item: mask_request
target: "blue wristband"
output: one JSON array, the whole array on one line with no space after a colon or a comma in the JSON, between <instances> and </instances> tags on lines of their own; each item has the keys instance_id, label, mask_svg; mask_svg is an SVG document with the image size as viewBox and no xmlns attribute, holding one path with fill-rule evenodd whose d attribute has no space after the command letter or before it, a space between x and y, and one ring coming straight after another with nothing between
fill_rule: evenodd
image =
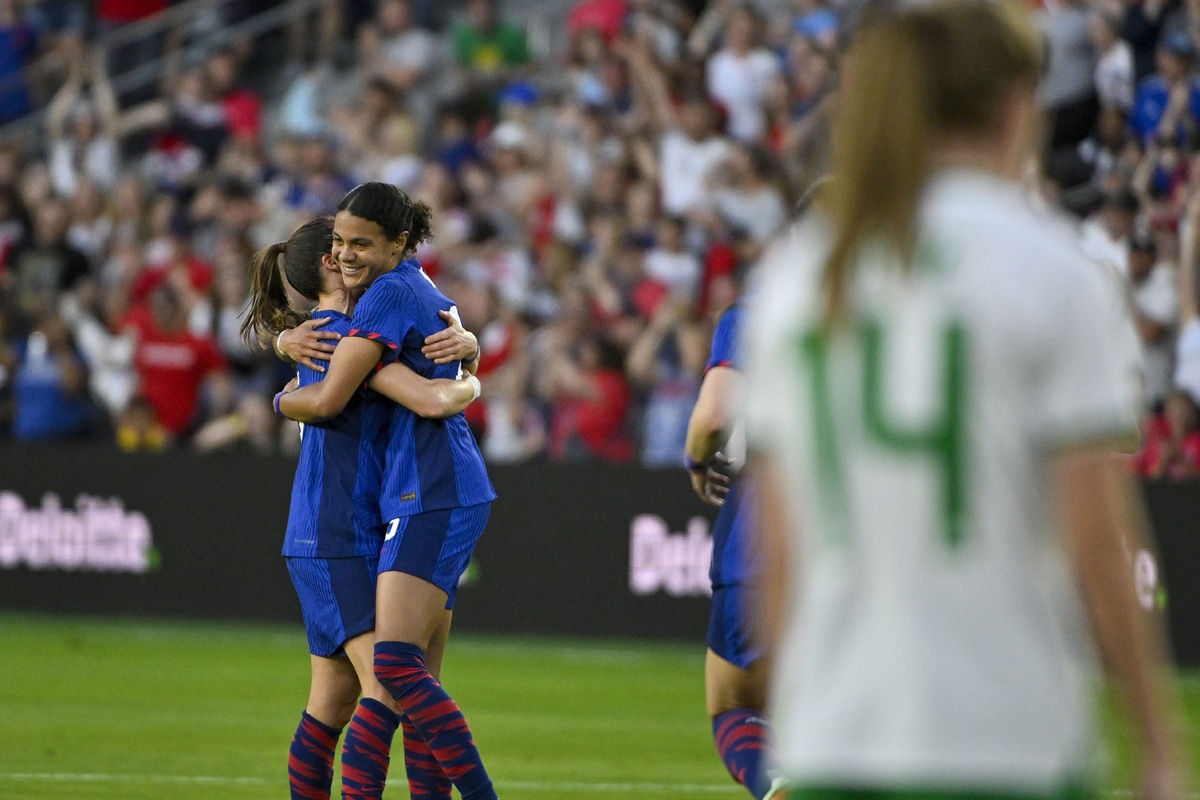
<instances>
[{"instance_id":1,"label":"blue wristband","mask_svg":"<svg viewBox=\"0 0 1200 800\"><path fill-rule=\"evenodd\" d=\"M684 464L687 470L691 472L703 471L708 469L708 463L695 461L695 460L691 458L689 454L685 453Z\"/></svg>"},{"instance_id":2,"label":"blue wristband","mask_svg":"<svg viewBox=\"0 0 1200 800\"><path fill-rule=\"evenodd\" d=\"M280 391L274 396L273 403L273 408L275 413L280 416L283 416L280 405L281 405L281 399L286 392Z\"/></svg>"}]
</instances>

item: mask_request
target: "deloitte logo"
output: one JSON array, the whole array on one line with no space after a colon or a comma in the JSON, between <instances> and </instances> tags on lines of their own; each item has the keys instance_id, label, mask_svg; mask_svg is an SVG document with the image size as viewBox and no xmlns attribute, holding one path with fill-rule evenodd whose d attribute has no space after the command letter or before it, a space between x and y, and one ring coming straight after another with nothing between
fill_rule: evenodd
<instances>
[{"instance_id":1,"label":"deloitte logo","mask_svg":"<svg viewBox=\"0 0 1200 800\"><path fill-rule=\"evenodd\" d=\"M12 492L0 492L0 569L10 569L22 566L37 570L49 570L146 573L158 567L158 554L153 546L151 526L143 513L126 511L121 500L80 495L76 499L74 509L64 509L57 494L45 494L40 507L27 507L21 497Z\"/></svg>"},{"instance_id":2,"label":"deloitte logo","mask_svg":"<svg viewBox=\"0 0 1200 800\"><path fill-rule=\"evenodd\" d=\"M709 573L712 555L712 540L707 519L697 516L689 521L686 533L672 533L664 519L656 515L644 514L634 517L630 527L630 561L629 584L632 593L641 596L651 595L660 590L673 597L711 596Z\"/></svg>"}]
</instances>

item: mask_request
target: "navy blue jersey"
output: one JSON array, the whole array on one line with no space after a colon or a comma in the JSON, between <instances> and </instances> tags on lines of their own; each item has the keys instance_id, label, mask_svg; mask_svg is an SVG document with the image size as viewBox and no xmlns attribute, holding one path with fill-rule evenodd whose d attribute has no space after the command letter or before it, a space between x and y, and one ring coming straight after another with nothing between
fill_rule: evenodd
<instances>
[{"instance_id":1,"label":"navy blue jersey","mask_svg":"<svg viewBox=\"0 0 1200 800\"><path fill-rule=\"evenodd\" d=\"M749 582L754 578L756 568L747 547L746 536L750 525L748 504L744 502L741 481L735 479L715 522L713 531L714 545L710 576L714 587ZM709 359L705 368L706 372L716 367L741 368L739 354L739 334L743 305L739 300L729 307L722 315L715 330Z\"/></svg>"},{"instance_id":2,"label":"navy blue jersey","mask_svg":"<svg viewBox=\"0 0 1200 800\"><path fill-rule=\"evenodd\" d=\"M739 368L738 342L742 311L742 303L739 299L724 311L718 322L714 335L709 359L705 367L705 373L716 367L726 367Z\"/></svg>"},{"instance_id":3,"label":"navy blue jersey","mask_svg":"<svg viewBox=\"0 0 1200 800\"><path fill-rule=\"evenodd\" d=\"M445 419L424 419L401 405L392 406L390 427L383 445L385 449L383 482L379 500L383 521L430 511L479 505L496 499L481 454L462 412ZM438 365L421 355L425 337L446 328L437 312L451 309L454 304L437 289L415 260L407 260L373 282L356 306L349 334L385 344L384 363L397 359L423 377L453 379L460 377L461 363Z\"/></svg>"},{"instance_id":4,"label":"navy blue jersey","mask_svg":"<svg viewBox=\"0 0 1200 800\"><path fill-rule=\"evenodd\" d=\"M378 502L383 466L380 454L363 444L379 440L390 419L391 402L371 392L357 392L340 415L323 423L301 425L301 448L293 488L283 555L294 557L340 558L354 556L378 556L384 539ZM350 329L350 318L336 311L318 310L313 316L331 318L325 329L347 335ZM321 381L325 375L298 364L299 385L303 387Z\"/></svg>"}]
</instances>

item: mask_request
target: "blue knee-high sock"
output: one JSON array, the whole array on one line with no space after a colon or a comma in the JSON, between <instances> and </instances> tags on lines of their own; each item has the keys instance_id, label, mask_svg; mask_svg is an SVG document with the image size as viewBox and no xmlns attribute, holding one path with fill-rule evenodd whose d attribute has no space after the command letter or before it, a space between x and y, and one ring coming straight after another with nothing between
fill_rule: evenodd
<instances>
[{"instance_id":1,"label":"blue knee-high sock","mask_svg":"<svg viewBox=\"0 0 1200 800\"><path fill-rule=\"evenodd\" d=\"M464 716L455 703L424 665L424 652L414 645L394 641L376 642L374 665L375 676L398 703L464 800L497 800L496 792L483 764Z\"/></svg>"},{"instance_id":2,"label":"blue knee-high sock","mask_svg":"<svg viewBox=\"0 0 1200 800\"><path fill-rule=\"evenodd\" d=\"M393 737L399 722L398 716L385 705L377 700L363 697L360 702L350 723L347 727L342 754L342 795L345 800L379 800L383 793L390 761L390 753Z\"/></svg>"},{"instance_id":3,"label":"blue knee-high sock","mask_svg":"<svg viewBox=\"0 0 1200 800\"><path fill-rule=\"evenodd\" d=\"M757 711L746 709L736 709L719 715L712 720L714 740L718 754L732 777L739 783L745 786L755 798L762 798L770 788L770 781L765 772L765 745L769 728Z\"/></svg>"},{"instance_id":4,"label":"blue knee-high sock","mask_svg":"<svg viewBox=\"0 0 1200 800\"><path fill-rule=\"evenodd\" d=\"M406 771L412 800L452 800L452 783L407 715L401 715Z\"/></svg>"},{"instance_id":5,"label":"blue knee-high sock","mask_svg":"<svg viewBox=\"0 0 1200 800\"><path fill-rule=\"evenodd\" d=\"M292 800L329 800L333 775L333 765L336 744L341 733L341 729L330 727L304 712L291 743L288 760L289 783Z\"/></svg>"}]
</instances>

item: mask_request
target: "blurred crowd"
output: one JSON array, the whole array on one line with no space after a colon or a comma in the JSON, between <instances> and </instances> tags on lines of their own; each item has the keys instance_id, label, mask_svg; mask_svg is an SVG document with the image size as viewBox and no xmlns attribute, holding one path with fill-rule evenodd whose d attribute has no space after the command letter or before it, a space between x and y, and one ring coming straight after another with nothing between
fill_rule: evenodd
<instances>
[{"instance_id":1,"label":"blurred crowd","mask_svg":"<svg viewBox=\"0 0 1200 800\"><path fill-rule=\"evenodd\" d=\"M239 37L239 23L289 3L216 2L144 37L119 37L123 27L171 8L168 0L0 0L0 124L42 111L38 135L0 142L0 434L21 440L108 436L129 450L170 447L292 449L296 432L272 414L269 400L290 374L268 346L239 339L249 256L312 217L330 213L347 190L365 179L392 182L433 207L435 237L417 255L481 340L484 397L467 410L487 457L495 462L545 458L678 465L717 315L740 295L743 275L788 221L797 198L827 169L829 124L844 41L863 4L862 0L459 0L357 0L313 5L275 32ZM1200 63L1200 0L1059 0L1036 10L1049 50L1041 99L1047 112L1045 173L1030 182L1043 197L1078 214L1081 242L1125 280L1147 363L1147 426L1137 468L1150 476L1182 477L1200 472L1200 327L1192 278L1200 216ZM151 81L118 80L150 62Z\"/></svg>"}]
</instances>

